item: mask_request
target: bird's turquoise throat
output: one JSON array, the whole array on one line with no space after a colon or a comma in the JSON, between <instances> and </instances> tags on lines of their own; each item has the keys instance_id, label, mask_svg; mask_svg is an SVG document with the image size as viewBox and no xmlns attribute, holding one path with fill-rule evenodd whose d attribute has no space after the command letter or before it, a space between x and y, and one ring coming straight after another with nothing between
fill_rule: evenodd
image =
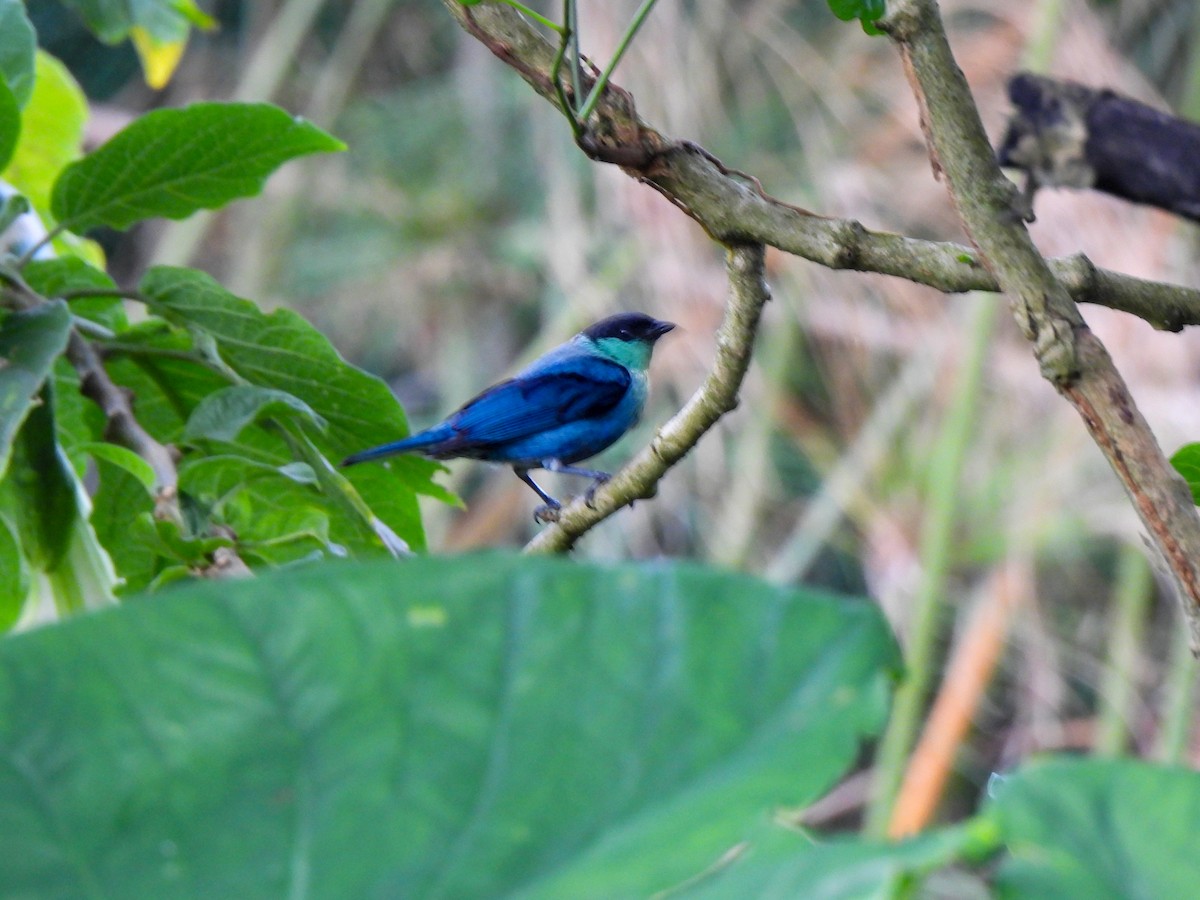
<instances>
[{"instance_id":1,"label":"bird's turquoise throat","mask_svg":"<svg viewBox=\"0 0 1200 900\"><path fill-rule=\"evenodd\" d=\"M648 366L654 346L650 341L635 340L631 341L613 337L611 338L602 338L593 341L597 352L609 359L630 369L641 371L645 370Z\"/></svg>"}]
</instances>

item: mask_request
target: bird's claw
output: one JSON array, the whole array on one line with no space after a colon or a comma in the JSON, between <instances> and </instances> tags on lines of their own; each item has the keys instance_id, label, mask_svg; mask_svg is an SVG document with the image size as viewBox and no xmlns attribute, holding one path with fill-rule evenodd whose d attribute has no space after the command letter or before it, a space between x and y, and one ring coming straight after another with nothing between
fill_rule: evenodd
<instances>
[{"instance_id":1,"label":"bird's claw","mask_svg":"<svg viewBox=\"0 0 1200 900\"><path fill-rule=\"evenodd\" d=\"M545 523L553 523L559 520L561 509L561 504L554 502L537 507L534 511L533 516L535 522L540 524Z\"/></svg>"},{"instance_id":2,"label":"bird's claw","mask_svg":"<svg viewBox=\"0 0 1200 900\"><path fill-rule=\"evenodd\" d=\"M585 504L591 509L595 509L593 502L596 491L602 486L611 480L611 475L603 474L596 477L591 485L584 494Z\"/></svg>"}]
</instances>

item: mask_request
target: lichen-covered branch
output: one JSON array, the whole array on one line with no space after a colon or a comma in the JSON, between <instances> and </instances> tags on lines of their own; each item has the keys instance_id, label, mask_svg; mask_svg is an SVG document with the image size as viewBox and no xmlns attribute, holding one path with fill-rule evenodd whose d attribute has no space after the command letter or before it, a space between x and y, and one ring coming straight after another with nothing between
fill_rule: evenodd
<instances>
[{"instance_id":1,"label":"lichen-covered branch","mask_svg":"<svg viewBox=\"0 0 1200 900\"><path fill-rule=\"evenodd\" d=\"M594 159L620 165L627 173L654 188L700 224L715 239L725 244L762 243L831 268L879 273L930 286L941 292L996 291L1001 287L971 248L950 242L925 241L896 234L871 231L856 221L823 217L770 197L753 177L730 169L695 143L672 140L638 118L632 95L610 82L580 141L581 149ZM1134 314L1160 329L1177 330L1200 322L1200 291L1133 278L1097 268L1084 256L1050 262L1052 270L1075 301L1098 304ZM552 76L557 49L512 7L488 4L465 6L457 0L442 0L459 23L552 104L561 105Z\"/></svg>"},{"instance_id":2,"label":"lichen-covered branch","mask_svg":"<svg viewBox=\"0 0 1200 900\"><path fill-rule=\"evenodd\" d=\"M556 523L545 529L526 546L526 553L560 553L571 549L577 539L592 527L622 507L654 494L656 485L669 468L679 461L722 416L736 407L741 384L748 368L762 310L770 296L764 277L764 246L757 244L727 247L727 271L731 290L723 322L717 334L717 356L711 371L684 407L659 430L652 442L596 492L590 506L582 497L563 508Z\"/></svg>"},{"instance_id":3,"label":"lichen-covered branch","mask_svg":"<svg viewBox=\"0 0 1200 900\"><path fill-rule=\"evenodd\" d=\"M954 59L934 0L894 0L882 25L900 49L920 110L934 169L943 175L962 221L984 264L1011 299L1018 323L1031 342L1044 375L1074 407L1127 490L1151 540L1172 573L1192 636L1193 651L1200 652L1200 519L1186 484L1169 464L1102 343L1085 324L1067 290L1033 244L1019 215L1013 214L1017 199L1015 189L998 168L965 78Z\"/></svg>"}]
</instances>

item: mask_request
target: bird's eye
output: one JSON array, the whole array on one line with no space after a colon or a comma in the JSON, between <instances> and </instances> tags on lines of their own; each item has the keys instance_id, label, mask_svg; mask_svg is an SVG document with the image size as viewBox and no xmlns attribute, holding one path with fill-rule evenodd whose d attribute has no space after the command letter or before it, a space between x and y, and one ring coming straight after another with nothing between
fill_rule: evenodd
<instances>
[{"instance_id":1,"label":"bird's eye","mask_svg":"<svg viewBox=\"0 0 1200 900\"><path fill-rule=\"evenodd\" d=\"M628 328L622 328L619 332L619 337L623 340L632 340L632 335Z\"/></svg>"}]
</instances>

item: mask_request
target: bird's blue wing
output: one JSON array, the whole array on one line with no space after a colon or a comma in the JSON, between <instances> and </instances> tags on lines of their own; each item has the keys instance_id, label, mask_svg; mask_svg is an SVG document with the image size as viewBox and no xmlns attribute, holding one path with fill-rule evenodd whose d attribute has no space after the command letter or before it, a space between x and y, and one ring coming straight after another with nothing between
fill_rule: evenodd
<instances>
[{"instance_id":1,"label":"bird's blue wing","mask_svg":"<svg viewBox=\"0 0 1200 900\"><path fill-rule=\"evenodd\" d=\"M446 448L503 444L546 431L570 422L599 417L613 409L626 395L633 378L625 367L605 359L582 354L555 361L544 368L529 370L514 378L496 385L476 397L446 420L455 435Z\"/></svg>"}]
</instances>

